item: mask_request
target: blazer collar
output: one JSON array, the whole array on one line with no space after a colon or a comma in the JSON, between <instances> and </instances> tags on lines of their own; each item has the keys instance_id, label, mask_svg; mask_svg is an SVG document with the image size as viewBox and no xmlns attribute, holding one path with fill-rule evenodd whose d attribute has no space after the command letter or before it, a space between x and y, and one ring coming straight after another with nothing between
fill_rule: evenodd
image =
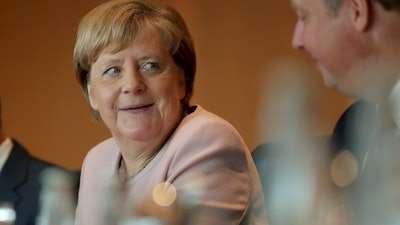
<instances>
[{"instance_id":1,"label":"blazer collar","mask_svg":"<svg viewBox=\"0 0 400 225\"><path fill-rule=\"evenodd\" d=\"M17 191L16 191L18 187L24 183L27 179L28 165L30 156L28 152L15 140L13 140L13 147L9 156L0 174L0 199L11 202L15 205L17 204L19 199L19 195Z\"/></svg>"}]
</instances>

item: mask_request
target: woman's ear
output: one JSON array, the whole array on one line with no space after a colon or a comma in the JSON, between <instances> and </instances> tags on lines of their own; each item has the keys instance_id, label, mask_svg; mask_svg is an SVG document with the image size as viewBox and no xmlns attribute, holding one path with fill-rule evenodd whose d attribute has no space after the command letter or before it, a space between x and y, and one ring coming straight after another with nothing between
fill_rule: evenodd
<instances>
[{"instance_id":1,"label":"woman's ear","mask_svg":"<svg viewBox=\"0 0 400 225\"><path fill-rule=\"evenodd\" d=\"M97 110L98 110L98 108L95 98L94 99L92 89L90 83L87 84L87 85L88 101L92 109Z\"/></svg>"},{"instance_id":2,"label":"woman's ear","mask_svg":"<svg viewBox=\"0 0 400 225\"><path fill-rule=\"evenodd\" d=\"M370 4L368 0L348 0L348 11L350 15L351 22L356 29L357 31L361 32L367 29L371 19L371 11Z\"/></svg>"}]
</instances>

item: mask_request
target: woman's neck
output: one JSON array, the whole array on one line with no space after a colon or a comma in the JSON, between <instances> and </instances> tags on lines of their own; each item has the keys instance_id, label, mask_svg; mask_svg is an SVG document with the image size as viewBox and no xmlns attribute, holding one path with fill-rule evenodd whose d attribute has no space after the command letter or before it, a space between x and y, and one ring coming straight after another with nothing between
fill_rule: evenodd
<instances>
[{"instance_id":1,"label":"woman's neck","mask_svg":"<svg viewBox=\"0 0 400 225\"><path fill-rule=\"evenodd\" d=\"M154 152L150 155L145 155L138 157L137 156L134 160L130 160L122 155L121 159L118 172L118 173L123 183L125 183L130 180L132 179L146 167L155 156L158 152L159 151L155 152Z\"/></svg>"}]
</instances>

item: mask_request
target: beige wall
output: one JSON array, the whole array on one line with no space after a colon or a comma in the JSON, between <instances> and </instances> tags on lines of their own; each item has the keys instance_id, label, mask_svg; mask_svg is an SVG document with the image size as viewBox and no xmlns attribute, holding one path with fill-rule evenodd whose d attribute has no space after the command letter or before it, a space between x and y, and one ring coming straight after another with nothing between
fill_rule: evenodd
<instances>
[{"instance_id":1,"label":"beige wall","mask_svg":"<svg viewBox=\"0 0 400 225\"><path fill-rule=\"evenodd\" d=\"M73 169L79 169L87 150L100 141L110 136L107 130L101 125L93 122L82 94L74 78L72 67L72 52L77 23L84 13L102 1L96 0L24 0L3 2L0 11L0 93L3 104L3 118L6 131L25 145L34 155ZM193 103L197 103L227 119L238 129L251 150L262 141L273 139L273 135L266 134L260 139L257 129L257 124L266 78L272 74L270 65L278 59L289 57L305 63L310 72L303 74L299 73L302 79L313 81L313 96L318 96L307 108L311 115L321 117L315 127L309 130L311 134L326 134L330 132L340 114L352 100L325 88L321 79L307 55L293 50L290 45L292 31L295 21L295 13L291 10L289 1L261 0L240 1L230 0L169 0L183 15L193 35L198 55L198 70ZM288 94L292 81L286 81L288 85L278 86ZM268 97L279 98L272 93L269 93Z\"/></svg>"}]
</instances>

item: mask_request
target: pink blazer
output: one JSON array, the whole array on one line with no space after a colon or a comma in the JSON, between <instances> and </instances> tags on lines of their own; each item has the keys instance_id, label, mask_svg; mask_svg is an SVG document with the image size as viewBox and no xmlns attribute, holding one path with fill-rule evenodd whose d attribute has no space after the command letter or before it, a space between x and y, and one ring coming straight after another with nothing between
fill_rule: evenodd
<instances>
[{"instance_id":1,"label":"pink blazer","mask_svg":"<svg viewBox=\"0 0 400 225\"><path fill-rule=\"evenodd\" d=\"M192 225L202 224L211 225L258 224L266 224L266 219L262 190L257 171L249 151L237 130L229 123L223 119L205 110L198 104L196 110L185 117L166 143L148 165L126 184L126 198L134 208L140 205L144 197L159 183L168 182L176 188L178 196L189 193L202 193L192 199L195 205L191 219L187 224ZM100 207L105 197L101 187L104 180L116 175L121 155L114 139L110 138L99 144L89 151L83 163L76 218L76 225L100 225L102 218ZM197 187L201 192L193 192Z\"/></svg>"}]
</instances>

